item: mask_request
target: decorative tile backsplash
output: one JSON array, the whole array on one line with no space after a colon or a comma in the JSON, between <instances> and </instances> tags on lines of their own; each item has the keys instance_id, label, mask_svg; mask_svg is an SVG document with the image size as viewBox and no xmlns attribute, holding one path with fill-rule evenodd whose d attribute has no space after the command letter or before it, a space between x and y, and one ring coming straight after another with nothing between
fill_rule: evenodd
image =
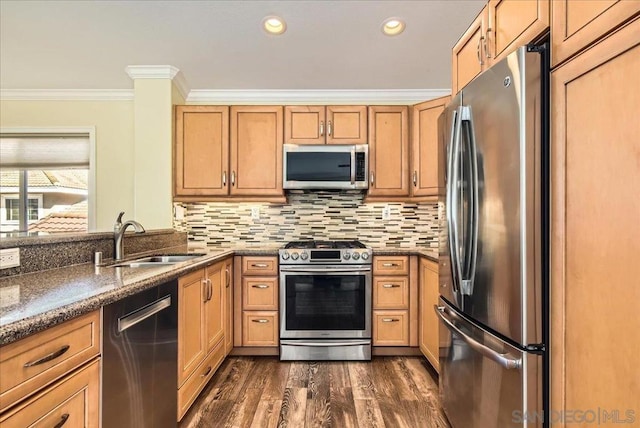
<instances>
[{"instance_id":1,"label":"decorative tile backsplash","mask_svg":"<svg viewBox=\"0 0 640 428\"><path fill-rule=\"evenodd\" d=\"M304 193L290 193L287 204L225 202L175 203L185 209L184 220L174 220L174 226L178 231L187 231L189 243L196 243L210 247L267 244L272 245L296 240L315 239L356 239L375 247L420 247L437 248L439 236L438 229L438 203L403 203L397 202L363 203L363 193L344 191L323 191ZM391 214L388 220L382 220L382 209L388 206ZM252 219L252 211L258 210L259 219Z\"/></svg>"}]
</instances>

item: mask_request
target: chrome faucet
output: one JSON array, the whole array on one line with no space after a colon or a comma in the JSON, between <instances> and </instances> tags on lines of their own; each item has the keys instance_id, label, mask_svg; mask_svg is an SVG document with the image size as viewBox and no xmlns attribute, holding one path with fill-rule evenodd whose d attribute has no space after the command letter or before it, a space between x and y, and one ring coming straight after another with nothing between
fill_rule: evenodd
<instances>
[{"instance_id":1,"label":"chrome faucet","mask_svg":"<svg viewBox=\"0 0 640 428\"><path fill-rule=\"evenodd\" d=\"M125 232L128 226L133 226L135 230L135 233L144 233L145 231L144 227L139 223L135 221L131 220L122 223L122 218L125 212L120 212L118 217L114 226L115 254L115 260L117 261L122 259L124 255L123 240Z\"/></svg>"}]
</instances>

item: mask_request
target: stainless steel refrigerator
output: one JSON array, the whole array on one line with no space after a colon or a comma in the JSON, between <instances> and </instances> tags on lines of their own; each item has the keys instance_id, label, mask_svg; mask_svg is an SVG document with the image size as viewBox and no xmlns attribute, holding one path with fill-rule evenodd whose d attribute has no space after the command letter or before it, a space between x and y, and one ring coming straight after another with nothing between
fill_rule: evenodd
<instances>
[{"instance_id":1,"label":"stainless steel refrigerator","mask_svg":"<svg viewBox=\"0 0 640 428\"><path fill-rule=\"evenodd\" d=\"M441 151L441 170L445 172L446 194L440 201L443 234L440 247L439 305L435 309L440 319L440 397L445 412L453 428L532 426L543 426L547 400L548 264L548 73L547 46L523 46L478 76L458 93L440 116L438 125Z\"/></svg>"}]
</instances>

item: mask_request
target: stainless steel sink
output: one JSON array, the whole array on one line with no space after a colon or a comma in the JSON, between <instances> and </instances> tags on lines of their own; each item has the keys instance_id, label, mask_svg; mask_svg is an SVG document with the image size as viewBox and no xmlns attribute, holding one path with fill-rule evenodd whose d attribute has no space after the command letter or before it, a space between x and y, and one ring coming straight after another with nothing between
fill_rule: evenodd
<instances>
[{"instance_id":1,"label":"stainless steel sink","mask_svg":"<svg viewBox=\"0 0 640 428\"><path fill-rule=\"evenodd\" d=\"M149 267L167 265L172 265L193 259L201 256L205 254L186 254L184 255L168 255L150 256L138 259L123 262L112 265L112 267Z\"/></svg>"}]
</instances>

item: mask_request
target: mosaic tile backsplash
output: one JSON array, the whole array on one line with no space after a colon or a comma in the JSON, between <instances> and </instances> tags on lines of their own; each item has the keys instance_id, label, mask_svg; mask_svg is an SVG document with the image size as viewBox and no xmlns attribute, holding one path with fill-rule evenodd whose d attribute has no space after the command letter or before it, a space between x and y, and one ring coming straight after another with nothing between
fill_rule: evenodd
<instances>
[{"instance_id":1,"label":"mosaic tile backsplash","mask_svg":"<svg viewBox=\"0 0 640 428\"><path fill-rule=\"evenodd\" d=\"M184 220L174 220L174 226L178 231L187 231L189 243L204 245L212 247L267 244L272 245L296 240L315 239L357 239L372 247L418 247L437 248L439 236L438 229L438 203L403 203L397 202L363 203L363 193L346 191L340 192L322 191L324 192L293 193L288 196L288 202L284 204L262 203L240 203L226 202L178 203L174 204L184 208ZM389 206L391 215L388 220L382 220L382 209ZM259 210L259 219L252 219L252 212L255 208Z\"/></svg>"}]
</instances>

